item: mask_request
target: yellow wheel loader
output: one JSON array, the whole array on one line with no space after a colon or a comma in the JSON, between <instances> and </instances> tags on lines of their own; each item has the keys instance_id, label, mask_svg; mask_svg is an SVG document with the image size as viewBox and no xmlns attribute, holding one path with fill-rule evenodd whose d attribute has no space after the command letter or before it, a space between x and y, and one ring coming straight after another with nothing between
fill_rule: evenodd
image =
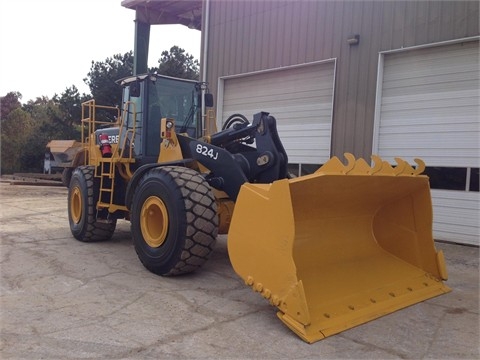
<instances>
[{"instance_id":1,"label":"yellow wheel loader","mask_svg":"<svg viewBox=\"0 0 480 360\"><path fill-rule=\"evenodd\" d=\"M98 107L93 100L82 105L84 131L82 138L84 164L74 170L69 184L68 213L71 231L76 239L87 242L110 239L118 219L129 219L135 249L141 262L149 271L163 276L184 274L199 269L213 251L217 233L228 233L228 252L234 270L250 287L278 309L278 317L301 338L310 343L402 308L449 291L443 283L447 276L443 253L436 251L432 235L432 209L428 177L421 174L425 166L420 159L415 167L398 158L393 166L374 156L372 165L347 153L345 162L333 157L313 174L294 178L289 177L287 171L288 158L277 132L275 117L260 111L250 120L233 121L219 132L207 134L200 107L211 105L209 96L199 97L206 84L158 75L146 74L122 79L123 101L120 121L114 125L97 120Z\"/></svg>"}]
</instances>

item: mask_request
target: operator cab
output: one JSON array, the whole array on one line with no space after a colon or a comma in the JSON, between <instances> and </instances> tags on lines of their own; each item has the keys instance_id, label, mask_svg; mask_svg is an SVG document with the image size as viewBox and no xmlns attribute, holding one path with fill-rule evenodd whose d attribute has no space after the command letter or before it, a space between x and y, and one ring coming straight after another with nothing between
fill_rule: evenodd
<instances>
[{"instance_id":1,"label":"operator cab","mask_svg":"<svg viewBox=\"0 0 480 360\"><path fill-rule=\"evenodd\" d=\"M160 135L160 118L175 118L176 132L181 133L186 133L193 138L199 137L201 133L201 83L193 80L181 79L155 74L142 74L144 75L131 76L117 81L123 87L122 106L122 111L126 111L124 128L120 137L120 144L123 144L123 139L127 135L127 142L134 140L133 156L139 164L153 163L157 161L159 153L161 140ZM130 139L133 129L135 129L135 139ZM212 105L209 100L206 106Z\"/></svg>"}]
</instances>

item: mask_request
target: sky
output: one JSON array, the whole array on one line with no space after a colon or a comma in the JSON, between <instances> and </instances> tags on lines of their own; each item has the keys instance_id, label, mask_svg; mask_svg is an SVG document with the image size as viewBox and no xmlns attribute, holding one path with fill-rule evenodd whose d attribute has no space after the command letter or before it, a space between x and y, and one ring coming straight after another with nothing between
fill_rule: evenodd
<instances>
[{"instance_id":1,"label":"sky","mask_svg":"<svg viewBox=\"0 0 480 360\"><path fill-rule=\"evenodd\" d=\"M24 103L42 96L52 97L56 94L60 94L73 85L77 87L80 93L89 93L89 88L83 81L90 69L92 60L102 62L116 54L124 54L134 48L134 27L135 11L121 6L122 0L0 0L0 96L4 96L11 91L21 92L22 96L21 102ZM200 60L200 31L190 29L181 25L152 25L150 36L149 66L156 66L162 52L176 45L182 48L196 59Z\"/></svg>"}]
</instances>

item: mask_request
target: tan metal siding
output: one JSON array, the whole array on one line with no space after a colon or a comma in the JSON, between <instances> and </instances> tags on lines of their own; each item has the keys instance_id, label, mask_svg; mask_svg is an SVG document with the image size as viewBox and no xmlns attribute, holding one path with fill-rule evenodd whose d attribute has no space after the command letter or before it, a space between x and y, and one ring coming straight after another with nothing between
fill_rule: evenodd
<instances>
[{"instance_id":1,"label":"tan metal siding","mask_svg":"<svg viewBox=\"0 0 480 360\"><path fill-rule=\"evenodd\" d=\"M479 35L479 4L475 1L318 1L303 0L286 1L210 0L209 46L207 64L207 75L211 90L215 91L219 77L281 67L333 58L337 59L337 81L335 90L332 144L332 155L342 155L346 150L358 156L368 157L371 152L375 98L376 72L379 52L398 48L407 47ZM360 33L360 45L350 47L346 41L348 35ZM203 34L208 33L204 27Z\"/></svg>"}]
</instances>

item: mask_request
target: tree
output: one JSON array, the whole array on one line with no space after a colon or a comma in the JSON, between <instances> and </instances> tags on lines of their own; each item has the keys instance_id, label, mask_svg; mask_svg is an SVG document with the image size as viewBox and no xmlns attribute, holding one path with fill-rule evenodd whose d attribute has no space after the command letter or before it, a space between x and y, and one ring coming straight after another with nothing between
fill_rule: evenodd
<instances>
[{"instance_id":1,"label":"tree","mask_svg":"<svg viewBox=\"0 0 480 360\"><path fill-rule=\"evenodd\" d=\"M158 62L159 64L158 68L151 68L152 72L156 70L160 74L180 78L198 80L199 78L199 64L198 60L194 59L193 55L186 53L184 49L182 49L177 46L170 47L170 52L164 50L161 54L161 57Z\"/></svg>"},{"instance_id":2,"label":"tree","mask_svg":"<svg viewBox=\"0 0 480 360\"><path fill-rule=\"evenodd\" d=\"M14 110L21 107L20 98L21 100L22 96L19 92L10 92L5 95L6 96L0 97L0 119L6 119L9 114Z\"/></svg>"},{"instance_id":3,"label":"tree","mask_svg":"<svg viewBox=\"0 0 480 360\"><path fill-rule=\"evenodd\" d=\"M59 95L55 94L53 101L58 104L59 107L62 114L64 124L71 127L75 125L79 125L82 115L82 103L91 97L85 94L80 95L76 86L72 85L70 88L66 88L64 92Z\"/></svg>"},{"instance_id":4,"label":"tree","mask_svg":"<svg viewBox=\"0 0 480 360\"><path fill-rule=\"evenodd\" d=\"M28 140L34 130L34 123L30 114L21 108L17 108L10 112L6 118L2 118L1 145L1 173L11 173L23 170L21 159L28 144ZM44 152L43 150L42 155L43 157Z\"/></svg>"},{"instance_id":5,"label":"tree","mask_svg":"<svg viewBox=\"0 0 480 360\"><path fill-rule=\"evenodd\" d=\"M133 67L133 52L131 51L123 55L119 54L114 55L108 58L103 62L95 62L93 61L89 72L84 80L85 83L89 86L91 93L97 104L109 106L121 106L122 94L121 87L114 82L120 79L132 75Z\"/></svg>"},{"instance_id":6,"label":"tree","mask_svg":"<svg viewBox=\"0 0 480 360\"><path fill-rule=\"evenodd\" d=\"M66 88L64 92L59 95L55 94L52 100L58 106L60 113L59 118L53 118L51 119L58 122L58 126L63 134L65 139L80 140L81 136L81 124L82 116L87 116L87 114L82 114L82 103L92 98L91 96L84 93L81 96L76 86L72 85L70 88Z\"/></svg>"},{"instance_id":7,"label":"tree","mask_svg":"<svg viewBox=\"0 0 480 360\"><path fill-rule=\"evenodd\" d=\"M49 140L56 139L69 138L70 134L66 134L67 127L63 122L63 117L58 105L52 100L45 96L43 97L38 97L34 100L32 100L23 106L23 110L29 113L32 120L32 130L26 138L25 143L20 158L21 170L29 172L38 172L42 170L46 145ZM63 137L67 135L69 137Z\"/></svg>"},{"instance_id":8,"label":"tree","mask_svg":"<svg viewBox=\"0 0 480 360\"><path fill-rule=\"evenodd\" d=\"M42 172L44 159L47 144L50 140L57 139L80 139L80 134L78 126L73 126L67 108L58 101L47 97L38 97L33 102L32 100L10 112L6 118L2 118L1 149L1 169L2 173L25 172ZM61 99L65 99L76 98L70 92L62 94Z\"/></svg>"},{"instance_id":9,"label":"tree","mask_svg":"<svg viewBox=\"0 0 480 360\"><path fill-rule=\"evenodd\" d=\"M27 139L33 128L33 121L29 113L23 110L20 101L22 95L18 92L13 91L0 98L1 138L1 173L10 173L21 170L21 155L26 144Z\"/></svg>"}]
</instances>

